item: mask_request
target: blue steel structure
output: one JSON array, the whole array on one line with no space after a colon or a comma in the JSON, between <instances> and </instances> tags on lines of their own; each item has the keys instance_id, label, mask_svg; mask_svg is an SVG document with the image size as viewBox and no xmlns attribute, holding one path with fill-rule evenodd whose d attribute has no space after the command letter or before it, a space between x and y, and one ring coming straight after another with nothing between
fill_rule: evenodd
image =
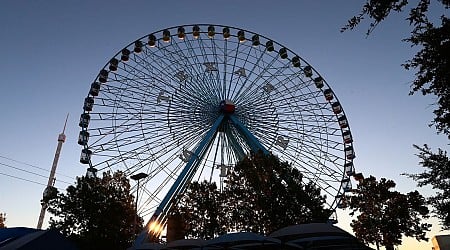
<instances>
[{"instance_id":1,"label":"blue steel structure","mask_svg":"<svg viewBox=\"0 0 450 250\"><path fill-rule=\"evenodd\" d=\"M247 128L232 114L221 114L214 123L197 148L190 158L188 162L166 195L145 227L145 229L137 238L134 245L138 246L145 242L149 235L156 232L149 232L150 225L153 223L165 224L166 220L166 216L172 204L170 201L182 193L198 168L200 161L203 158L207 148L211 145L212 140L218 131L219 126L226 120L230 120L233 124L242 134L247 144L253 152L261 151L265 154L269 154L269 152Z\"/></svg>"},{"instance_id":2,"label":"blue steel structure","mask_svg":"<svg viewBox=\"0 0 450 250\"><path fill-rule=\"evenodd\" d=\"M137 239L135 245L145 242L149 235L159 236L165 225L167 213L191 181L198 180L223 181L226 177L227 170L252 151L271 153L301 171L305 181L315 183L326 197L327 205L332 209L345 207L344 192L351 190L352 183L350 177L355 177L353 140L348 121L341 104L332 89L320 74L307 62L293 51L265 36L243 29L221 25L200 24L173 27L154 32L135 40L117 53L103 67L92 83L84 102L79 124L80 130L78 142L81 146L80 163L87 165L88 174L94 175L97 171L120 170L130 176L142 172L148 174L147 178L140 180L141 187L138 212L147 222L145 229Z\"/></svg>"}]
</instances>

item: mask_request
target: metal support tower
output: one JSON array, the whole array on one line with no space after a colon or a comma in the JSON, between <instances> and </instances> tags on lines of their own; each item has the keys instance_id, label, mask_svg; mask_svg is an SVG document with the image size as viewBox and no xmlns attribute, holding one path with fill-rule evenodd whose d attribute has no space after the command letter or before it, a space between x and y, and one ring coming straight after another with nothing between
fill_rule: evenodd
<instances>
[{"instance_id":1,"label":"metal support tower","mask_svg":"<svg viewBox=\"0 0 450 250\"><path fill-rule=\"evenodd\" d=\"M267 155L270 153L247 128L233 115L234 111L234 104L228 104L233 107L232 112L222 111L222 113L216 120L197 147L195 151L191 156L188 162L174 183L171 187L151 218L147 223L143 231L139 234L134 243L134 246L137 247L141 245L152 236L159 237L161 226L165 224L167 219L166 217L170 208L172 205L171 201L178 195L183 192L197 170L198 166L203 158L205 153L213 140L220 126L225 119L229 119L244 138L249 147L255 152L260 151ZM244 152L242 148L239 151Z\"/></svg>"},{"instance_id":2,"label":"metal support tower","mask_svg":"<svg viewBox=\"0 0 450 250\"><path fill-rule=\"evenodd\" d=\"M55 175L56 170L61 150L62 146L62 145L65 141L66 137L64 133L65 131L66 126L68 117L68 114L67 114L63 130L61 134L59 134L58 138L58 142L53 162L52 166L47 185L43 193L43 200L40 205L42 205L38 221L37 228L37 229L41 229L47 207L47 203L48 197L54 189Z\"/></svg>"}]
</instances>

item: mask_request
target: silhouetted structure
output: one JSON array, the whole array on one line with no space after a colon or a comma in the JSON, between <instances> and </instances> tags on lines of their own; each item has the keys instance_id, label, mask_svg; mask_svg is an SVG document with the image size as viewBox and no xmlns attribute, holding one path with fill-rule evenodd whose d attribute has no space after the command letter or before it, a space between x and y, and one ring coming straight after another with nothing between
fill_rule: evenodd
<instances>
[{"instance_id":1,"label":"silhouetted structure","mask_svg":"<svg viewBox=\"0 0 450 250\"><path fill-rule=\"evenodd\" d=\"M249 232L242 232L225 234L210 240L194 239L183 239L172 241L167 244L146 243L136 248L129 248L132 249L196 249L240 249L244 250L251 249L307 249L311 250L315 249L326 250L373 250L357 240L354 236L338 227L328 223L311 223L289 226L276 231L268 236L265 236Z\"/></svg>"},{"instance_id":2,"label":"silhouetted structure","mask_svg":"<svg viewBox=\"0 0 450 250\"><path fill-rule=\"evenodd\" d=\"M68 115L67 115L62 133L58 135L58 142L51 170L49 177L47 186L44 191L43 195L43 199L41 202L42 207L41 208L40 215L38 220L37 229L41 229L48 204L47 203L50 197L56 195L56 190L54 187L55 178L55 174L60 154L62 146L62 145L65 141L66 137L64 133L65 131L66 126L68 117ZM80 139L78 140L81 140L81 136L80 134Z\"/></svg>"},{"instance_id":3,"label":"silhouetted structure","mask_svg":"<svg viewBox=\"0 0 450 250\"><path fill-rule=\"evenodd\" d=\"M450 235L437 235L432 238L432 242L433 246L432 249L435 250L450 250Z\"/></svg>"},{"instance_id":4,"label":"silhouetted structure","mask_svg":"<svg viewBox=\"0 0 450 250\"><path fill-rule=\"evenodd\" d=\"M52 250L58 250L62 249L69 250L77 250L78 248L70 241L57 231L53 230L40 230L31 228L17 227L15 228L8 228L0 229L0 249L31 250L41 249Z\"/></svg>"}]
</instances>

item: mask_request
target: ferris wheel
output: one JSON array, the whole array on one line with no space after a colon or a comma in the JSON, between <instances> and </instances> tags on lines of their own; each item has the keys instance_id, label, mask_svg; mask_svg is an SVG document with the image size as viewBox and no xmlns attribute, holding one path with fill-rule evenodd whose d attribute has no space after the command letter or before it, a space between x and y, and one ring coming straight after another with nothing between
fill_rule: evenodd
<instances>
[{"instance_id":1,"label":"ferris wheel","mask_svg":"<svg viewBox=\"0 0 450 250\"><path fill-rule=\"evenodd\" d=\"M342 195L351 189L350 177L355 174L353 163L354 155L352 135L343 108L329 85L314 68L294 52L273 40L253 32L229 26L201 24L173 27L158 31L135 40L112 57L95 78L85 99L79 125L81 129L78 142L83 147L80 162L88 165L88 173L110 170L121 170L130 176L143 172L147 177L140 181L140 198L138 208L139 214L148 219L147 230L154 230L156 226L164 225L168 211L189 182L196 180L220 181L226 178L228 170L250 152L260 150L277 156L302 172L305 180L314 182L326 196L327 205L332 209L343 206Z\"/></svg>"}]
</instances>

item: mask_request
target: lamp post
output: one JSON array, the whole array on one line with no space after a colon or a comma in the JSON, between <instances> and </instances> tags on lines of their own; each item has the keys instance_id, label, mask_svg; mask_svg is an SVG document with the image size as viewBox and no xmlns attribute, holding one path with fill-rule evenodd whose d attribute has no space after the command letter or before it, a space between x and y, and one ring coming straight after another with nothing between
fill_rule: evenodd
<instances>
[{"instance_id":1,"label":"lamp post","mask_svg":"<svg viewBox=\"0 0 450 250\"><path fill-rule=\"evenodd\" d=\"M145 178L148 177L148 174L142 172L131 176L129 177L137 182L137 186L135 208L136 211L134 225L134 231L136 231L137 218L138 196L139 194L140 180Z\"/></svg>"}]
</instances>

